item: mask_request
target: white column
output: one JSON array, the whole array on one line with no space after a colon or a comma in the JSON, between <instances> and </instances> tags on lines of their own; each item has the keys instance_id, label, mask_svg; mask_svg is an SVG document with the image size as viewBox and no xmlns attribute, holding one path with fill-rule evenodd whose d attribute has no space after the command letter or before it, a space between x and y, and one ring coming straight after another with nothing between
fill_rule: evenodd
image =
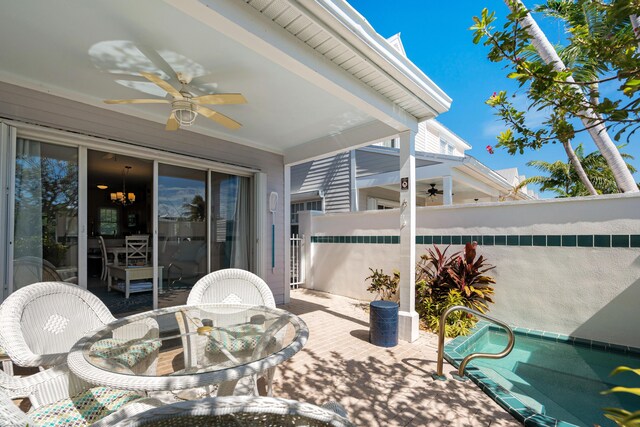
<instances>
[{"instance_id":1,"label":"white column","mask_svg":"<svg viewBox=\"0 0 640 427\"><path fill-rule=\"evenodd\" d=\"M419 328L419 318L415 308L415 272L416 254L415 250L416 228L415 222L416 210L415 155L415 131L405 131L400 134L400 176L401 180L400 203L400 278L399 291L400 297L399 320L399 339L411 342L417 340ZM408 185L402 186L403 181Z\"/></svg>"},{"instance_id":2,"label":"white column","mask_svg":"<svg viewBox=\"0 0 640 427\"><path fill-rule=\"evenodd\" d=\"M291 224L290 225L291 216L290 212L291 204L291 165L285 165L284 168L284 217L284 230L282 231L284 254L284 259L281 261L284 267L284 303L286 304L290 302L290 279L291 275L290 248ZM276 256L276 267L279 261L278 261ZM276 225L276 236L278 231ZM277 257L277 245L276 247L276 255Z\"/></svg>"},{"instance_id":3,"label":"white column","mask_svg":"<svg viewBox=\"0 0 640 427\"><path fill-rule=\"evenodd\" d=\"M453 188L452 177L449 175L445 176L443 176L443 205L452 205L453 203Z\"/></svg>"},{"instance_id":4,"label":"white column","mask_svg":"<svg viewBox=\"0 0 640 427\"><path fill-rule=\"evenodd\" d=\"M358 200L357 177L356 174L356 150L352 150L350 153L350 211L359 211Z\"/></svg>"}]
</instances>

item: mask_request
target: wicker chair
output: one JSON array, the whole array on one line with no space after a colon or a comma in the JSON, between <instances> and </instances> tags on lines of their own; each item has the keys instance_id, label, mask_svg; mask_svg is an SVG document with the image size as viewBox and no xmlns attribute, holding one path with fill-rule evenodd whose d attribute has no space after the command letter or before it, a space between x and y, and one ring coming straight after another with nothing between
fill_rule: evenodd
<instances>
[{"instance_id":1,"label":"wicker chair","mask_svg":"<svg viewBox=\"0 0 640 427\"><path fill-rule=\"evenodd\" d=\"M131 392L119 391L115 393L107 394L103 388L95 388L92 392L76 396L72 399L63 399L33 410L26 414L15 405L4 391L0 389L0 425L5 426L36 427L41 426L56 427L89 425L93 427L111 426L137 414L159 407L162 403L154 399L142 399Z\"/></svg>"},{"instance_id":2,"label":"wicker chair","mask_svg":"<svg viewBox=\"0 0 640 427\"><path fill-rule=\"evenodd\" d=\"M169 405L143 412L115 425L119 427L133 427L144 426L151 427L204 425L209 426L275 426L348 427L353 425L346 417L344 410L340 405L333 403L329 406L319 407L311 404L289 400L264 397L219 397L194 401L189 401Z\"/></svg>"},{"instance_id":3,"label":"wicker chair","mask_svg":"<svg viewBox=\"0 0 640 427\"><path fill-rule=\"evenodd\" d=\"M0 374L0 386L13 398L28 396L34 406L57 400L61 395L57 392L64 391L70 395L88 389L88 384L77 379L65 369L48 374L45 368L56 367L65 365L68 352L77 341L88 332L116 320L105 305L95 296L89 292L69 284L57 282L43 282L30 285L18 290L9 296L0 306L0 345L15 364L27 367L38 367L44 371L25 378L18 378ZM130 339L142 337L153 339L158 337L158 328L154 321L128 325L114 332L113 342L124 342ZM132 373L140 374L155 371L157 360L157 350L150 353L131 368ZM44 388L57 383L52 391Z\"/></svg>"},{"instance_id":4,"label":"wicker chair","mask_svg":"<svg viewBox=\"0 0 640 427\"><path fill-rule=\"evenodd\" d=\"M258 276L250 272L239 269L223 269L209 274L198 280L190 292L187 301L187 305L192 305L208 303L226 303L235 304L258 305L275 308L276 307L273 295L267 284Z\"/></svg>"},{"instance_id":5,"label":"wicker chair","mask_svg":"<svg viewBox=\"0 0 640 427\"><path fill-rule=\"evenodd\" d=\"M224 269L210 273L198 280L190 292L187 301L187 305L193 305L210 303L231 304L240 304L275 308L276 304L272 293L267 284L258 276L250 272L240 269ZM272 386L275 368L270 368L265 374L268 395L272 396ZM247 386L246 382L241 382L235 393L245 393L251 389L253 394L257 394L257 386L254 380L252 386ZM208 357L199 350L205 347L197 344L198 351L192 351L188 353L198 357ZM183 339L183 344L194 347L193 343L187 343L188 339ZM219 392L228 389L222 388Z\"/></svg>"}]
</instances>

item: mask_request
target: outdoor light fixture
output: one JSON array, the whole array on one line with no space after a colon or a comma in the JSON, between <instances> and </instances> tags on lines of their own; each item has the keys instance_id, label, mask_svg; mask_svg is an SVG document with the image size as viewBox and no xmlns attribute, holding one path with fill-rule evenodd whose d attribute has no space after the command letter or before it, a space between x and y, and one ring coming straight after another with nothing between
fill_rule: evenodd
<instances>
[{"instance_id":1,"label":"outdoor light fixture","mask_svg":"<svg viewBox=\"0 0 640 427\"><path fill-rule=\"evenodd\" d=\"M103 190L108 189L108 186L103 184L99 184L98 183L97 188Z\"/></svg>"},{"instance_id":2,"label":"outdoor light fixture","mask_svg":"<svg viewBox=\"0 0 640 427\"><path fill-rule=\"evenodd\" d=\"M185 98L185 100L177 100L172 103L172 114L175 118L179 125L184 127L192 125L196 119L198 115L197 108L194 104L189 98Z\"/></svg>"},{"instance_id":3,"label":"outdoor light fixture","mask_svg":"<svg viewBox=\"0 0 640 427\"><path fill-rule=\"evenodd\" d=\"M125 166L123 173L123 188L121 192L110 193L110 198L113 203L120 204L124 206L129 205L135 202L135 193L126 193L126 175L128 175L131 168L131 166Z\"/></svg>"}]
</instances>

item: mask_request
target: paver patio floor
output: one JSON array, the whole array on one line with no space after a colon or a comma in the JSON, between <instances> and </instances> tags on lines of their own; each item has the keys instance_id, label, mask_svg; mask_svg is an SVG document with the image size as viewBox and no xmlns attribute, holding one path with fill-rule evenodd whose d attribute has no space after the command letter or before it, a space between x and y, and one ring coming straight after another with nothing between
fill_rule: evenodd
<instances>
[{"instance_id":1,"label":"paver patio floor","mask_svg":"<svg viewBox=\"0 0 640 427\"><path fill-rule=\"evenodd\" d=\"M401 341L398 346L391 348L376 347L368 342L368 314L363 309L360 301L316 291L299 289L291 291L290 303L280 307L299 315L307 324L310 331L309 340L301 352L279 367L274 384L274 396L320 404L332 400L339 402L345 407L352 421L361 426L517 426L521 425L470 381L463 383L451 379L445 382L435 381L429 376L436 370L437 348L437 336L421 331L419 340L411 344ZM455 371L451 365L445 364L445 375Z\"/></svg>"}]
</instances>

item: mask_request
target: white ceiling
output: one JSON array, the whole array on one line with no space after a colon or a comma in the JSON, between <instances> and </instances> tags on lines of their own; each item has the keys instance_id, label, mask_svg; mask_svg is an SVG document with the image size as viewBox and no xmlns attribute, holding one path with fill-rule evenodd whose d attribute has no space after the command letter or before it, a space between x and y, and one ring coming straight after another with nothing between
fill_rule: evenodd
<instances>
[{"instance_id":1,"label":"white ceiling","mask_svg":"<svg viewBox=\"0 0 640 427\"><path fill-rule=\"evenodd\" d=\"M105 0L99 1L67 0L44 2L36 0L3 2L0 20L0 80L27 86L108 109L156 121L163 127L169 112L169 105L104 105L101 100L112 98L143 98L164 94L138 75L139 71L153 72L169 80L171 69L191 74L194 78L194 88L202 93L241 92L248 101L247 105L218 106L214 108L244 125L241 129L233 132L200 116L190 130L282 153L286 148L372 122L373 118L273 62L163 2L150 0Z\"/></svg>"}]
</instances>

